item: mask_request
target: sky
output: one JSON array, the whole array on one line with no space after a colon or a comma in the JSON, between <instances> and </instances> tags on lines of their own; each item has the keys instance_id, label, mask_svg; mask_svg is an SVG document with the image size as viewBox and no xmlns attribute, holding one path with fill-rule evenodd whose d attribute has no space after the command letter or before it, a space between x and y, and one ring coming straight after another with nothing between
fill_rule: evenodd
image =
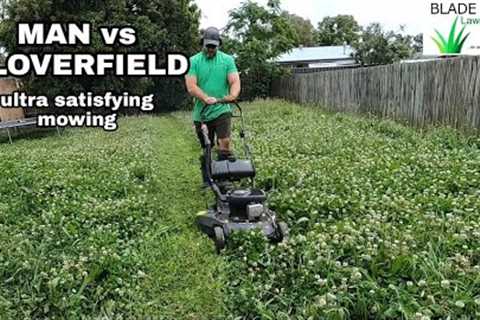
<instances>
[{"instance_id":1,"label":"sky","mask_svg":"<svg viewBox=\"0 0 480 320\"><path fill-rule=\"evenodd\" d=\"M282 0L282 8L290 12L310 20L314 26L326 16L334 16L340 14L348 14L353 15L360 25L364 26L372 22L380 22L386 29L390 30L399 31L399 26L403 24L406 28L406 33L413 34L417 34L423 31L425 21L424 19L428 12L428 6L431 1L425 0L314 0ZM202 12L201 27L215 26L221 28L225 26L228 20L228 11L239 6L243 0L225 0L221 1L203 0L195 0ZM268 0L255 0L264 6Z\"/></svg>"}]
</instances>

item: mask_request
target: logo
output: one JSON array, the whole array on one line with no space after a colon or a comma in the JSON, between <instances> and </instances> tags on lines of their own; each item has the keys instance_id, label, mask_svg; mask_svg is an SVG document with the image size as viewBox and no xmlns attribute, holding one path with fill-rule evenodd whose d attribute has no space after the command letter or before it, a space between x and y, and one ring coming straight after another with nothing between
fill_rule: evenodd
<instances>
[{"instance_id":1,"label":"logo","mask_svg":"<svg viewBox=\"0 0 480 320\"><path fill-rule=\"evenodd\" d=\"M456 31L458 19L458 15L454 21L451 27L450 32L448 36L448 41L447 38L442 35L439 31L435 29L436 37L430 38L434 41L441 53L450 54L460 54L464 45L466 41L470 35L470 33L464 34L466 28L465 24L458 35L456 35Z\"/></svg>"},{"instance_id":2,"label":"logo","mask_svg":"<svg viewBox=\"0 0 480 320\"><path fill-rule=\"evenodd\" d=\"M480 0L474 1L442 1L428 2L424 7L427 17L423 34L423 54L428 56L451 55L480 55Z\"/></svg>"}]
</instances>

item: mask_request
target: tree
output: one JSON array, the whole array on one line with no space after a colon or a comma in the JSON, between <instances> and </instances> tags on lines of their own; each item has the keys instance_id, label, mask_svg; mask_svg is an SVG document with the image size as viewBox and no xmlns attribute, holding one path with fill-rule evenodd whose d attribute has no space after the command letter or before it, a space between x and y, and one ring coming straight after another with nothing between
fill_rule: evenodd
<instances>
[{"instance_id":1,"label":"tree","mask_svg":"<svg viewBox=\"0 0 480 320\"><path fill-rule=\"evenodd\" d=\"M297 47L301 46L308 47L314 46L316 43L316 31L309 19L305 19L297 15L284 11L282 14L289 22L292 26L296 34L296 40L294 45Z\"/></svg>"},{"instance_id":2,"label":"tree","mask_svg":"<svg viewBox=\"0 0 480 320\"><path fill-rule=\"evenodd\" d=\"M5 19L7 14L7 8L8 0L0 0L0 19Z\"/></svg>"},{"instance_id":3,"label":"tree","mask_svg":"<svg viewBox=\"0 0 480 320\"><path fill-rule=\"evenodd\" d=\"M257 97L265 97L269 95L272 78L280 72L279 68L274 64L272 60L281 54L293 48L296 40L295 31L285 16L281 16L280 1L276 0L269 0L266 7L261 6L252 1L246 1L238 8L231 11L229 22L226 29L226 39L224 48L226 52L234 53L241 76L242 80L242 97L249 99Z\"/></svg>"},{"instance_id":4,"label":"tree","mask_svg":"<svg viewBox=\"0 0 480 320\"><path fill-rule=\"evenodd\" d=\"M349 15L338 15L334 17L326 17L318 24L317 33L317 44L323 46L343 45L345 44L352 45L358 41L361 28L358 23L353 16Z\"/></svg>"},{"instance_id":5,"label":"tree","mask_svg":"<svg viewBox=\"0 0 480 320\"><path fill-rule=\"evenodd\" d=\"M65 52L71 53L88 51L89 53L106 52L118 53L139 52L155 52L162 57L169 51L177 51L192 55L198 43L199 35L198 31L200 12L192 0L120 0L88 1L74 0L70 1L56 0L8 0L6 18L0 22L0 45L5 47L8 52L28 53ZM39 80L32 75L22 79L26 90L30 93L51 96L62 94L76 94L87 91L102 93L106 91L122 92L127 91L133 94L155 93L156 104L162 111L177 108L189 100L183 87L183 78L148 78L120 77L110 74L103 77L57 77L50 75ZM87 47L75 47L63 48L56 46L45 47L33 46L17 46L15 36L16 21L41 22L79 22L87 21L91 23L92 37L91 45ZM111 47L105 46L101 40L98 26L131 26L135 28L138 42L133 46L127 48L118 45Z\"/></svg>"},{"instance_id":6,"label":"tree","mask_svg":"<svg viewBox=\"0 0 480 320\"><path fill-rule=\"evenodd\" d=\"M408 35L405 36L400 33L396 33L392 31L385 32L379 23L372 23L363 30L362 35L358 42L354 44L355 51L354 56L358 63L363 65L382 64L388 64L413 56L413 37Z\"/></svg>"},{"instance_id":7,"label":"tree","mask_svg":"<svg viewBox=\"0 0 480 320\"><path fill-rule=\"evenodd\" d=\"M421 33L419 34L417 34L413 39L413 48L416 54L422 54L423 50L423 34Z\"/></svg>"}]
</instances>

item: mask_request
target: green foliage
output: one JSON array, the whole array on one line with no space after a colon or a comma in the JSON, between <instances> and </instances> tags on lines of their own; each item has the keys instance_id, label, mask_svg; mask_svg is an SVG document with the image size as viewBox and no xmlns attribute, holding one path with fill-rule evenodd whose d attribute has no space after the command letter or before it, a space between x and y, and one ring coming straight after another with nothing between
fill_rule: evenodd
<instances>
[{"instance_id":1,"label":"green foliage","mask_svg":"<svg viewBox=\"0 0 480 320\"><path fill-rule=\"evenodd\" d=\"M467 319L480 317L480 294L478 289L480 229L480 141L477 136L466 137L454 130L442 128L419 132L391 121L360 118L343 114L324 113L317 109L274 100L255 102L244 107L258 174L257 185L269 191L269 204L290 226L290 240L277 245L267 242L259 232L235 234L221 258L214 256L213 242L198 232L193 223L194 215L206 206L200 192L191 186L199 185L198 148L192 131L190 113L178 113L168 117L124 119L116 133L106 133L95 130L74 130L59 138L55 136L33 141L23 140L0 148L0 312L2 319L36 318L41 319L356 319ZM238 125L234 124L236 140Z\"/></svg>"},{"instance_id":2,"label":"green foliage","mask_svg":"<svg viewBox=\"0 0 480 320\"><path fill-rule=\"evenodd\" d=\"M199 10L192 0L159 0L149 1L127 0L88 1L37 0L27 1L15 0L8 3L7 18L0 22L0 38L8 52L44 53L53 51L60 52L87 52L91 53L104 52L126 53L143 51L156 53L163 57L168 51L178 51L188 54L193 54L198 42ZM40 81L34 77L26 77L24 81L26 89L30 94L40 94L50 96L61 94L76 94L87 91L99 93L109 90L117 92L128 91L135 94L156 93L157 111L165 111L177 108L190 101L186 95L183 85L183 79L118 77L112 74L101 77L43 77ZM69 22L79 20L91 22L92 26L92 46L84 47L79 46L67 49L54 46L47 47L17 46L15 36L15 21ZM127 48L121 46L107 47L102 42L98 30L98 26L131 26L136 29L138 42L134 46Z\"/></svg>"},{"instance_id":3,"label":"green foliage","mask_svg":"<svg viewBox=\"0 0 480 320\"><path fill-rule=\"evenodd\" d=\"M255 2L249 1L242 3L240 7L231 11L229 23L226 29L227 35L224 48L228 52L233 53L236 57L236 61L241 75L242 83L242 98L247 99L252 99L256 97L266 97L270 95L270 89L272 78L278 75L281 71L276 65L272 63L272 59L289 50L294 46L296 39L296 33L286 17L282 16L282 12L280 8L280 2L277 0L270 0L265 8Z\"/></svg>"},{"instance_id":4,"label":"green foliage","mask_svg":"<svg viewBox=\"0 0 480 320\"><path fill-rule=\"evenodd\" d=\"M383 64L387 64L411 57L414 53L413 42L413 37L409 35L404 35L390 31L384 31L381 25L377 23L372 23L363 30L361 38L353 46L356 52L355 52L354 56L358 63L364 65Z\"/></svg>"},{"instance_id":5,"label":"green foliage","mask_svg":"<svg viewBox=\"0 0 480 320\"><path fill-rule=\"evenodd\" d=\"M451 129L435 129L422 133L390 121L360 118L341 114L325 114L317 109L295 106L281 101L264 101L244 107L248 121L258 173L258 185L269 189L269 203L291 227L290 240L279 245L268 244L253 234L236 243L237 249L227 252L229 281L227 288L227 303L234 319L467 319L480 317L480 296L478 285L480 234L479 230L480 196L480 151L475 138L466 137Z\"/></svg>"},{"instance_id":6,"label":"green foliage","mask_svg":"<svg viewBox=\"0 0 480 320\"><path fill-rule=\"evenodd\" d=\"M380 64L387 64L407 58L412 57L414 53L420 53L423 48L423 42L421 34L414 37L409 35L405 35L391 31L384 31L382 27L379 23L373 23L362 29L353 16L349 15L339 15L334 17L326 17L318 24L317 33L317 42L319 46L350 45L356 50L354 56L357 62L363 65ZM403 26L401 30L403 33Z\"/></svg>"},{"instance_id":7,"label":"green foliage","mask_svg":"<svg viewBox=\"0 0 480 320\"><path fill-rule=\"evenodd\" d=\"M413 48L415 53L417 53L422 54L423 50L423 34L420 33L415 36L414 35L413 42Z\"/></svg>"},{"instance_id":8,"label":"green foliage","mask_svg":"<svg viewBox=\"0 0 480 320\"><path fill-rule=\"evenodd\" d=\"M301 46L306 47L310 47L315 46L316 42L316 31L309 19L305 19L297 15L284 11L282 14L282 16L286 17L293 28L296 34L296 40L294 44L295 47L299 47Z\"/></svg>"},{"instance_id":9,"label":"green foliage","mask_svg":"<svg viewBox=\"0 0 480 320\"><path fill-rule=\"evenodd\" d=\"M353 16L349 15L338 15L334 17L325 17L322 21L318 23L317 34L317 45L324 46L345 45L343 44L351 45L355 44L358 40L360 36L361 28Z\"/></svg>"},{"instance_id":10,"label":"green foliage","mask_svg":"<svg viewBox=\"0 0 480 320\"><path fill-rule=\"evenodd\" d=\"M438 30L435 30L438 38L432 37L432 40L435 42L441 53L459 54L462 50L465 42L471 34L469 33L463 36L466 26L465 24L457 36L456 33L456 28L458 20L458 15L452 24L448 39L447 41Z\"/></svg>"}]
</instances>

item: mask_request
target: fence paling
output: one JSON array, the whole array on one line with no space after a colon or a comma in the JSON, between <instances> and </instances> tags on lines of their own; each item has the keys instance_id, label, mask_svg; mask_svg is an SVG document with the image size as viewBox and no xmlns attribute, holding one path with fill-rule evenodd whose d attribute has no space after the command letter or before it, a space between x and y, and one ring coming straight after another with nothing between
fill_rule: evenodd
<instances>
[{"instance_id":1,"label":"fence paling","mask_svg":"<svg viewBox=\"0 0 480 320\"><path fill-rule=\"evenodd\" d=\"M368 113L396 120L406 120L416 126L420 126L441 124L466 129L480 129L480 57L462 57L457 58L414 63L400 63L376 67L332 70L307 73L295 73L291 76L280 79L274 81L272 95L301 103L312 103L321 105L333 111L361 113Z\"/></svg>"}]
</instances>

